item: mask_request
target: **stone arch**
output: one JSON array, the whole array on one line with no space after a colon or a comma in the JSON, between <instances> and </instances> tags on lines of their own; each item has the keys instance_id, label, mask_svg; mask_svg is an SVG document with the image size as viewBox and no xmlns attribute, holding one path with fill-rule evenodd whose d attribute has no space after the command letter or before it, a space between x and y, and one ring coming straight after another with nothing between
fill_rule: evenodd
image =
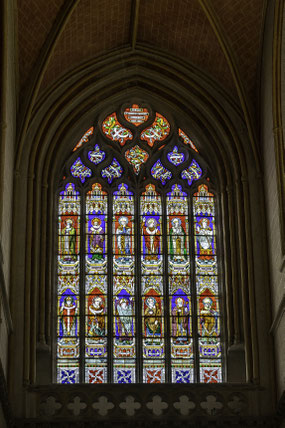
<instances>
[{"instance_id":1,"label":"stone arch","mask_svg":"<svg viewBox=\"0 0 285 428\"><path fill-rule=\"evenodd\" d=\"M12 283L22 289L19 296L24 312L20 324L24 329L14 334L13 343L20 339L24 351L13 357L13 365L21 359L23 380L28 384L47 383L51 380L51 369L49 364L49 372L42 375L43 367L50 359L50 342L51 322L50 317L53 237L52 218L54 203L55 177L65 155L92 122L92 118L108 106L114 106L134 98L148 100L154 107L161 106L172 115L180 118L180 122L206 154L206 158L217 174L217 184L220 194L225 255L224 273L226 296L225 304L227 344L229 350L228 379L236 381L259 381L259 361L255 296L259 275L253 262L253 253L261 243L262 238L258 236L258 227L264 227L262 216L253 223L254 213L251 209L252 200L257 201L256 207L260 206L259 159L249 142L240 107L213 81L194 67L188 67L171 57L143 50L135 55L123 50L96 61L91 61L68 74L49 90L42 94L34 108L23 146L19 148L16 160L13 252L15 269L12 273ZM24 252L19 252L17 236L25 247ZM12 382L17 385L18 379Z\"/></svg>"}]
</instances>

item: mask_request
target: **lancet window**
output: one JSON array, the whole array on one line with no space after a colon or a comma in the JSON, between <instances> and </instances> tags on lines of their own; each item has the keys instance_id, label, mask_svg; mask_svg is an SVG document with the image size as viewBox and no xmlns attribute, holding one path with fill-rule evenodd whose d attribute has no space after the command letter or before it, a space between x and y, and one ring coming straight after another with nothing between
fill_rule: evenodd
<instances>
[{"instance_id":1,"label":"lancet window","mask_svg":"<svg viewBox=\"0 0 285 428\"><path fill-rule=\"evenodd\" d=\"M65 166L57 197L57 220L56 297L56 382L64 384L85 383L191 383L195 382L214 383L223 381L223 351L221 329L221 283L218 223L216 219L217 205L212 178L208 176L207 165L193 141L173 122L147 105L125 105L93 124L74 147Z\"/></svg>"}]
</instances>

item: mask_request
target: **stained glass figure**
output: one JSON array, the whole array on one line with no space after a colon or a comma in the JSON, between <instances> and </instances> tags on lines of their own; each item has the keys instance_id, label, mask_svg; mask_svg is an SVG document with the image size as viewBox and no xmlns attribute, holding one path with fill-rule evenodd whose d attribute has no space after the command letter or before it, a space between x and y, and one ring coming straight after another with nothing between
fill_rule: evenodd
<instances>
[{"instance_id":1,"label":"stained glass figure","mask_svg":"<svg viewBox=\"0 0 285 428\"><path fill-rule=\"evenodd\" d=\"M71 171L72 176L76 178L80 178L81 182L84 183L87 177L91 177L92 176L92 172L90 168L86 167L82 162L81 158L80 157L76 159L76 160L71 167L70 171Z\"/></svg>"},{"instance_id":2,"label":"stained glass figure","mask_svg":"<svg viewBox=\"0 0 285 428\"><path fill-rule=\"evenodd\" d=\"M220 323L220 317L217 272L216 246L215 233L215 214L214 195L208 191L208 188L204 183L198 187L198 192L194 194L193 199L194 229L195 227L195 264L197 295L198 318L197 318L199 338L198 337L200 368L200 381L206 383L216 383L222 381L221 356Z\"/></svg>"},{"instance_id":3,"label":"stained glass figure","mask_svg":"<svg viewBox=\"0 0 285 428\"><path fill-rule=\"evenodd\" d=\"M77 316L79 313L79 306L77 301L77 297L70 292L67 292L61 296L59 303L59 337L72 336L78 336L78 329Z\"/></svg>"},{"instance_id":4,"label":"stained glass figure","mask_svg":"<svg viewBox=\"0 0 285 428\"><path fill-rule=\"evenodd\" d=\"M79 283L80 266L79 263L80 241L80 195L73 183L68 183L63 191L59 194L58 215L58 257L57 262L58 284L57 288L58 292L57 317L58 321L57 334L57 361L58 373L57 378L59 383L73 383L78 382L79 352Z\"/></svg>"},{"instance_id":5,"label":"stained glass figure","mask_svg":"<svg viewBox=\"0 0 285 428\"><path fill-rule=\"evenodd\" d=\"M100 145L96 144L93 151L89 151L88 153L88 157L90 161L96 165L100 163L104 160L106 155L104 151L101 151L99 146Z\"/></svg>"},{"instance_id":6,"label":"stained glass figure","mask_svg":"<svg viewBox=\"0 0 285 428\"><path fill-rule=\"evenodd\" d=\"M198 153L199 153L195 145L191 139L180 129L177 131L179 132L179 136L181 137L183 141L186 145L190 145L190 147Z\"/></svg>"},{"instance_id":7,"label":"stained glass figure","mask_svg":"<svg viewBox=\"0 0 285 428\"><path fill-rule=\"evenodd\" d=\"M160 160L158 160L153 166L151 169L151 175L156 179L161 181L163 185L167 182L165 181L168 180L172 177L172 173L163 166Z\"/></svg>"},{"instance_id":8,"label":"stained glass figure","mask_svg":"<svg viewBox=\"0 0 285 428\"><path fill-rule=\"evenodd\" d=\"M167 213L167 230L168 252L169 290L169 294L171 325L171 352L172 382L179 383L188 383L193 382L194 378L193 344L191 328L191 305L190 280L189 230L188 205L187 194L182 191L181 185L176 184L171 187L171 192L167 193L166 205Z\"/></svg>"},{"instance_id":9,"label":"stained glass figure","mask_svg":"<svg viewBox=\"0 0 285 428\"><path fill-rule=\"evenodd\" d=\"M85 381L89 383L102 383L102 381L107 379L107 302L108 298L107 291L107 229L108 197L106 192L102 190L102 186L98 183L94 183L90 191L86 192L85 212L86 210L85 223L85 247L86 251L85 260L85 312L86 316L85 327L86 334L85 343L85 362L86 366L85 375Z\"/></svg>"},{"instance_id":10,"label":"stained glass figure","mask_svg":"<svg viewBox=\"0 0 285 428\"><path fill-rule=\"evenodd\" d=\"M103 178L107 178L109 184L112 183L113 179L118 178L119 178L122 176L123 170L121 166L118 161L114 158L113 159L110 165L102 170L101 173L101 174Z\"/></svg>"},{"instance_id":11,"label":"stained glass figure","mask_svg":"<svg viewBox=\"0 0 285 428\"><path fill-rule=\"evenodd\" d=\"M76 145L73 150L73 152L74 152L80 148L81 148L84 143L88 141L90 136L93 135L94 129L94 127L90 127L83 136Z\"/></svg>"},{"instance_id":12,"label":"stained glass figure","mask_svg":"<svg viewBox=\"0 0 285 428\"><path fill-rule=\"evenodd\" d=\"M87 273L100 274L107 274L107 241L106 237L107 231L107 193L102 190L102 186L98 183L92 184L92 190L86 193L86 264L85 268Z\"/></svg>"},{"instance_id":13,"label":"stained glass figure","mask_svg":"<svg viewBox=\"0 0 285 428\"><path fill-rule=\"evenodd\" d=\"M143 108L136 104L133 104L132 107L128 108L125 109L124 114L125 119L131 123L136 126L138 126L147 121L149 116L149 112L147 108Z\"/></svg>"},{"instance_id":14,"label":"stained glass figure","mask_svg":"<svg viewBox=\"0 0 285 428\"><path fill-rule=\"evenodd\" d=\"M128 140L132 140L133 138L131 131L121 125L118 120L117 117L116 113L113 113L110 115L103 121L102 126L102 130L106 137L113 141L119 141L120 145L123 146L126 142Z\"/></svg>"},{"instance_id":15,"label":"stained glass figure","mask_svg":"<svg viewBox=\"0 0 285 428\"><path fill-rule=\"evenodd\" d=\"M125 152L125 157L127 160L133 167L135 174L138 175L140 171L141 165L146 162L149 157L148 153L139 146L135 144L135 146Z\"/></svg>"},{"instance_id":16,"label":"stained glass figure","mask_svg":"<svg viewBox=\"0 0 285 428\"><path fill-rule=\"evenodd\" d=\"M156 117L152 125L144 130L141 134L141 139L147 142L150 147L152 147L156 141L162 141L169 135L170 131L170 125L168 121L167 121L165 117L158 113L156 113Z\"/></svg>"},{"instance_id":17,"label":"stained glass figure","mask_svg":"<svg viewBox=\"0 0 285 428\"><path fill-rule=\"evenodd\" d=\"M132 383L136 381L134 358L136 357L135 326L135 279L134 242L134 194L128 190L128 186L123 183L118 186L118 190L114 192L113 199L113 267L115 275L114 278L114 312L115 316L114 323L114 371L113 375L115 383Z\"/></svg>"},{"instance_id":18,"label":"stained glass figure","mask_svg":"<svg viewBox=\"0 0 285 428\"><path fill-rule=\"evenodd\" d=\"M192 184L193 180L197 180L202 176L203 172L201 168L197 162L193 159L189 167L186 169L182 171L181 176L183 179L187 179L189 187Z\"/></svg>"},{"instance_id":19,"label":"stained glass figure","mask_svg":"<svg viewBox=\"0 0 285 428\"><path fill-rule=\"evenodd\" d=\"M184 154L179 152L177 146L175 146L171 152L167 154L167 157L170 162L176 166L177 166L184 162L185 158L185 156Z\"/></svg>"},{"instance_id":20,"label":"stained glass figure","mask_svg":"<svg viewBox=\"0 0 285 428\"><path fill-rule=\"evenodd\" d=\"M165 381L165 355L164 332L163 291L163 280L162 275L163 271L162 232L161 226L162 222L162 213L161 196L157 193L154 185L148 184L140 199L141 225L142 283L142 297L143 301L142 314L143 346L143 381L146 383L160 383Z\"/></svg>"}]
</instances>

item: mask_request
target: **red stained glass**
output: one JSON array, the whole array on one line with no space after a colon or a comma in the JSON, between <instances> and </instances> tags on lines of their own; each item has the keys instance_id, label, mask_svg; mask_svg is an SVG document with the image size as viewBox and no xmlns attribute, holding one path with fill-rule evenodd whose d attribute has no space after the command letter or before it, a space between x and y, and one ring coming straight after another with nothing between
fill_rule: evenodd
<instances>
[{"instance_id":1,"label":"red stained glass","mask_svg":"<svg viewBox=\"0 0 285 428\"><path fill-rule=\"evenodd\" d=\"M116 113L113 113L106 118L105 119L102 124L102 130L106 137L113 141L119 141L120 145L123 146L126 142L128 140L132 140L133 138L131 131L121 125L118 120L117 117Z\"/></svg>"},{"instance_id":2,"label":"red stained glass","mask_svg":"<svg viewBox=\"0 0 285 428\"><path fill-rule=\"evenodd\" d=\"M207 383L218 383L219 379L218 380L219 374L219 369L205 369L204 372L204 379L202 379L202 382Z\"/></svg>"},{"instance_id":3,"label":"red stained glass","mask_svg":"<svg viewBox=\"0 0 285 428\"><path fill-rule=\"evenodd\" d=\"M126 108L124 112L124 116L126 120L136 126L138 126L147 121L149 116L149 113L147 108L143 108L136 104L133 104L131 108Z\"/></svg>"},{"instance_id":4,"label":"red stained glass","mask_svg":"<svg viewBox=\"0 0 285 428\"><path fill-rule=\"evenodd\" d=\"M93 135L94 129L94 127L90 127L92 128L89 128L79 141L74 148L73 151L74 152L80 148L84 143L88 141L90 136Z\"/></svg>"},{"instance_id":5,"label":"red stained glass","mask_svg":"<svg viewBox=\"0 0 285 428\"><path fill-rule=\"evenodd\" d=\"M160 369L148 369L146 372L146 383L161 383L162 381L162 370Z\"/></svg>"},{"instance_id":6,"label":"red stained glass","mask_svg":"<svg viewBox=\"0 0 285 428\"><path fill-rule=\"evenodd\" d=\"M179 135L183 140L183 141L186 145L190 145L190 147L198 153L199 153L199 152L196 147L192 140L180 129L177 131L179 131Z\"/></svg>"},{"instance_id":7,"label":"red stained glass","mask_svg":"<svg viewBox=\"0 0 285 428\"><path fill-rule=\"evenodd\" d=\"M168 121L167 121L165 117L158 113L156 113L156 117L152 125L144 130L141 134L141 139L147 142L150 147L152 147L156 141L162 141L169 135L170 131L170 125Z\"/></svg>"}]
</instances>

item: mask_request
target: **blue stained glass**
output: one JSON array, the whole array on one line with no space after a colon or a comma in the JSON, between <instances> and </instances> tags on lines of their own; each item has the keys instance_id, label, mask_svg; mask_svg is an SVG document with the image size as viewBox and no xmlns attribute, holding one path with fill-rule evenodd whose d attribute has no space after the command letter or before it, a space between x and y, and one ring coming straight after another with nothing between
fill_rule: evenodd
<instances>
[{"instance_id":1,"label":"blue stained glass","mask_svg":"<svg viewBox=\"0 0 285 428\"><path fill-rule=\"evenodd\" d=\"M184 370L180 369L175 371L175 383L191 383L191 371L189 370Z\"/></svg>"},{"instance_id":2,"label":"blue stained glass","mask_svg":"<svg viewBox=\"0 0 285 428\"><path fill-rule=\"evenodd\" d=\"M163 185L167 182L165 181L168 180L172 177L172 173L163 166L160 160L158 160L153 166L151 170L151 175L156 179L161 181Z\"/></svg>"},{"instance_id":3,"label":"blue stained glass","mask_svg":"<svg viewBox=\"0 0 285 428\"><path fill-rule=\"evenodd\" d=\"M117 373L117 382L120 383L132 383L132 371L130 370L118 370Z\"/></svg>"},{"instance_id":4,"label":"blue stained glass","mask_svg":"<svg viewBox=\"0 0 285 428\"><path fill-rule=\"evenodd\" d=\"M123 170L121 166L118 161L114 158L111 164L109 166L102 170L101 174L103 178L107 178L109 185L114 180L112 179L121 177Z\"/></svg>"},{"instance_id":5,"label":"blue stained glass","mask_svg":"<svg viewBox=\"0 0 285 428\"><path fill-rule=\"evenodd\" d=\"M167 154L167 157L170 162L176 166L177 166L184 162L185 158L184 154L178 152L178 148L176 145L173 149L173 151Z\"/></svg>"},{"instance_id":6,"label":"blue stained glass","mask_svg":"<svg viewBox=\"0 0 285 428\"><path fill-rule=\"evenodd\" d=\"M61 369L60 378L62 384L74 384L76 381L76 373L75 369Z\"/></svg>"},{"instance_id":7,"label":"blue stained glass","mask_svg":"<svg viewBox=\"0 0 285 428\"><path fill-rule=\"evenodd\" d=\"M187 179L190 187L193 181L194 180L198 180L202 175L202 170L198 163L193 159L190 166L186 169L182 171L181 176L183 179Z\"/></svg>"},{"instance_id":8,"label":"blue stained glass","mask_svg":"<svg viewBox=\"0 0 285 428\"><path fill-rule=\"evenodd\" d=\"M88 153L88 157L91 162L97 165L98 164L102 162L105 158L106 155L105 152L100 150L99 145L96 144L93 151L89 151Z\"/></svg>"},{"instance_id":9,"label":"blue stained glass","mask_svg":"<svg viewBox=\"0 0 285 428\"><path fill-rule=\"evenodd\" d=\"M71 167L71 174L76 178L80 178L81 182L84 183L86 178L89 177L91 177L92 173L91 169L90 169L83 164L80 157L76 159L76 160Z\"/></svg>"},{"instance_id":10,"label":"blue stained glass","mask_svg":"<svg viewBox=\"0 0 285 428\"><path fill-rule=\"evenodd\" d=\"M114 194L116 199L120 199L120 200L124 201L125 204L126 202L126 200L131 201L132 201L132 199L133 193L128 190L128 185L127 185L124 183L120 184L119 183L118 190L119 191L115 191Z\"/></svg>"},{"instance_id":11,"label":"blue stained glass","mask_svg":"<svg viewBox=\"0 0 285 428\"><path fill-rule=\"evenodd\" d=\"M69 213L74 211L76 213L80 211L77 206L76 202L80 200L80 196L79 191L77 191L74 183L67 183L64 191L60 192L60 201L59 214ZM71 207L66 207L62 206L62 205L64 201L67 201L72 203ZM75 211L74 208L78 208Z\"/></svg>"}]
</instances>

